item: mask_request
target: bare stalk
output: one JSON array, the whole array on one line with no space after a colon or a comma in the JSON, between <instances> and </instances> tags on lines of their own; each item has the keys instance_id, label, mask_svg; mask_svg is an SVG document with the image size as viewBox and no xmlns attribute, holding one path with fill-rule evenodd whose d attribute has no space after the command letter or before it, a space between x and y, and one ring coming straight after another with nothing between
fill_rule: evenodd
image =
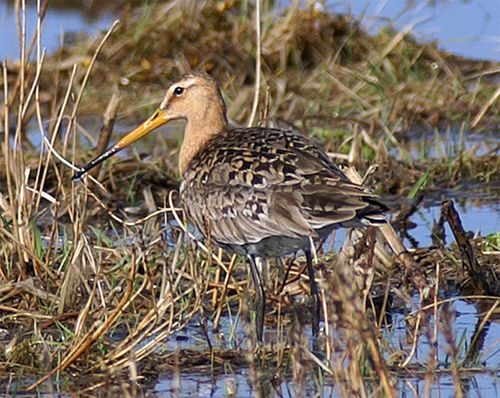
<instances>
[{"instance_id":1,"label":"bare stalk","mask_svg":"<svg viewBox=\"0 0 500 398\"><path fill-rule=\"evenodd\" d=\"M261 76L261 0L256 0L255 4L256 10L255 20L256 26L256 54L255 77L255 83L254 98L251 113L247 123L248 127L253 125L258 106L260 94Z\"/></svg>"}]
</instances>

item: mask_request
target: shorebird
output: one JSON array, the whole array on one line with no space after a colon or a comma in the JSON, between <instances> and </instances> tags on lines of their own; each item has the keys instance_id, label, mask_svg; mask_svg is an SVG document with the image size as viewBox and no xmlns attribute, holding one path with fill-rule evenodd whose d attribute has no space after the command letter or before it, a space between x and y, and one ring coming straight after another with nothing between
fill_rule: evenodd
<instances>
[{"instance_id":1,"label":"shorebird","mask_svg":"<svg viewBox=\"0 0 500 398\"><path fill-rule=\"evenodd\" d=\"M80 170L73 178L78 179L93 167L162 125L174 120L182 119L186 121L184 137L179 156L179 171L183 178L180 187L181 201L187 218L204 236L224 249L248 257L255 290L255 319L257 340L262 341L265 309L265 292L258 266L258 259L279 258L301 250L305 253L311 293L313 298L312 329L315 337L319 330L320 306L318 289L314 274L311 250L313 242L325 237L337 228L385 224L383 212L387 209L370 190L349 180L321 149L304 136L294 131L261 127L233 128L228 125L225 104L216 81L205 73L188 73L169 87L160 105L150 118Z\"/></svg>"}]
</instances>

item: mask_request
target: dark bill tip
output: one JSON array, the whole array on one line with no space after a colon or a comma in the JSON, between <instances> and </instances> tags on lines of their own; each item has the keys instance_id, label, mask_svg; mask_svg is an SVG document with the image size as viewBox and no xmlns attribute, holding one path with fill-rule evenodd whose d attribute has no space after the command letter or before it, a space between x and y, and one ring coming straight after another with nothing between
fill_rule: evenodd
<instances>
[{"instance_id":1,"label":"dark bill tip","mask_svg":"<svg viewBox=\"0 0 500 398\"><path fill-rule=\"evenodd\" d=\"M115 145L115 146L109 149L99 156L91 161L77 172L75 174L72 178L72 181L78 181L89 171L95 167L100 164L105 160L109 158L119 151L124 148L120 148Z\"/></svg>"},{"instance_id":2,"label":"dark bill tip","mask_svg":"<svg viewBox=\"0 0 500 398\"><path fill-rule=\"evenodd\" d=\"M85 173L86 175L87 170L84 168L82 168L82 169L75 173L73 177L72 176L72 181L75 182L80 181L82 178Z\"/></svg>"},{"instance_id":3,"label":"dark bill tip","mask_svg":"<svg viewBox=\"0 0 500 398\"><path fill-rule=\"evenodd\" d=\"M165 111L158 108L150 118L120 140L114 146L110 148L76 172L71 181L78 181L90 170L123 149L155 129L173 119L165 115Z\"/></svg>"}]
</instances>

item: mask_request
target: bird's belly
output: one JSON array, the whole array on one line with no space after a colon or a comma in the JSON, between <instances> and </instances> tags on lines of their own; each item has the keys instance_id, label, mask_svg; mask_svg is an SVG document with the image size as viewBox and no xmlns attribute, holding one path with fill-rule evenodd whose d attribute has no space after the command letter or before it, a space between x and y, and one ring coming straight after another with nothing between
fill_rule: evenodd
<instances>
[{"instance_id":1,"label":"bird's belly","mask_svg":"<svg viewBox=\"0 0 500 398\"><path fill-rule=\"evenodd\" d=\"M213 238L217 245L230 252L242 255L253 255L259 257L282 257L295 252L299 250L308 248L310 244L309 238L305 237L301 238L295 238L283 236L270 236L264 238L257 242L252 242L240 244L233 244L226 242L218 242L216 238Z\"/></svg>"},{"instance_id":2,"label":"bird's belly","mask_svg":"<svg viewBox=\"0 0 500 398\"><path fill-rule=\"evenodd\" d=\"M331 224L321 228L308 231L304 229L304 234L278 227L267 229L257 217L248 216L242 213L240 204L239 212L234 209L222 211L217 201L212 200L220 195L201 195L195 185L184 181L180 190L183 205L188 221L196 227L206 239L210 234L210 242L230 252L242 255L252 255L260 257L282 257L310 247L311 243L311 237L317 240L325 237L335 228L341 224ZM235 208L239 205L235 203Z\"/></svg>"},{"instance_id":3,"label":"bird's belly","mask_svg":"<svg viewBox=\"0 0 500 398\"><path fill-rule=\"evenodd\" d=\"M197 219L193 219L188 216L188 220L193 224L206 240L209 233L210 235L210 242L231 253L235 253L241 255L253 255L259 257L282 257L311 247L311 237L306 235L302 236L293 236L279 235L263 236L259 239L252 241L249 239L236 240L232 241L226 236L214 233L210 228L206 229L206 224ZM315 241L323 238L330 234L337 226L330 226L315 231L317 235L313 237Z\"/></svg>"},{"instance_id":4,"label":"bird's belly","mask_svg":"<svg viewBox=\"0 0 500 398\"><path fill-rule=\"evenodd\" d=\"M264 236L259 240L252 242L248 240L236 241L231 241L225 236L220 236L212 232L207 231L204 223L199 223L195 220L188 217L188 221L195 226L195 227L206 240L209 233L210 235L210 242L229 252L244 255L254 255L260 257L282 257L296 252L296 251L310 247L310 239L308 236L298 237L294 237L278 235L272 236Z\"/></svg>"}]
</instances>

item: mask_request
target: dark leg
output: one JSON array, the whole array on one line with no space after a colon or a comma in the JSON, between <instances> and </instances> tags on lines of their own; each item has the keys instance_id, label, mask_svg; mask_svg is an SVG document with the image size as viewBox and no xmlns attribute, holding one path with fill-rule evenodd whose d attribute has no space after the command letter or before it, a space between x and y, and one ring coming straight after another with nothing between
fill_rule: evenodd
<instances>
[{"instance_id":1,"label":"dark leg","mask_svg":"<svg viewBox=\"0 0 500 398\"><path fill-rule=\"evenodd\" d=\"M313 336L317 337L319 330L320 308L319 291L316 283L314 270L312 262L312 258L310 250L306 249L305 252L307 263L307 267L310 287L311 293L313 300L313 305L311 313L312 317L312 328Z\"/></svg>"},{"instance_id":2,"label":"dark leg","mask_svg":"<svg viewBox=\"0 0 500 398\"><path fill-rule=\"evenodd\" d=\"M285 272L285 274L280 287L278 291L276 292L279 294L283 291L286 285L290 269L291 269L292 263L289 264L286 268L286 270L285 270L284 269L284 263L281 257L277 257L276 260L276 261L279 266L280 274L283 272L283 269Z\"/></svg>"},{"instance_id":3,"label":"dark leg","mask_svg":"<svg viewBox=\"0 0 500 398\"><path fill-rule=\"evenodd\" d=\"M255 311L256 315L255 316L256 330L257 340L262 343L264 321L265 305L265 293L255 259L255 256L249 254L248 256L250 263L253 282L255 290Z\"/></svg>"}]
</instances>

